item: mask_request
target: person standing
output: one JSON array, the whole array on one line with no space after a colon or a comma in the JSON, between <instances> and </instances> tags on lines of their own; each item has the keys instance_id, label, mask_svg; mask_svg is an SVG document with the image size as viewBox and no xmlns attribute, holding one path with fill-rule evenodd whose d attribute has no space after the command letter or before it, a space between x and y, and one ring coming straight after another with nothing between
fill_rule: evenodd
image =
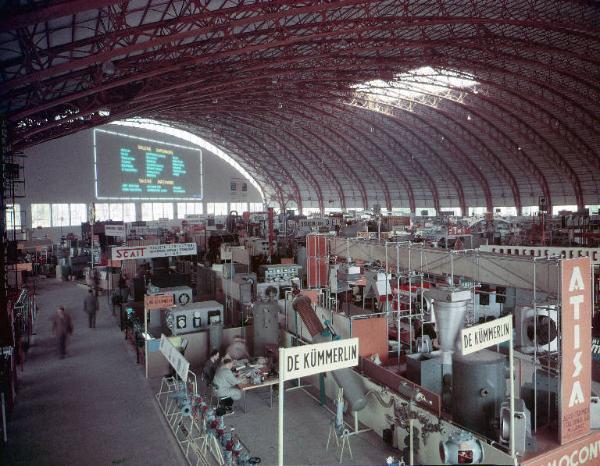
<instances>
[{"instance_id":1,"label":"person standing","mask_svg":"<svg viewBox=\"0 0 600 466\"><path fill-rule=\"evenodd\" d=\"M219 356L220 358L219 350L215 349L211 351L209 358L205 364L202 371L203 376L205 380L208 384L212 383L214 377L218 366Z\"/></svg>"},{"instance_id":2,"label":"person standing","mask_svg":"<svg viewBox=\"0 0 600 466\"><path fill-rule=\"evenodd\" d=\"M66 355L67 337L73 333L73 326L71 317L65 310L63 306L60 306L57 310L53 318L53 323L52 327L53 333L57 338L58 346L60 357L62 360Z\"/></svg>"},{"instance_id":3,"label":"person standing","mask_svg":"<svg viewBox=\"0 0 600 466\"><path fill-rule=\"evenodd\" d=\"M84 301L84 310L88 315L89 328L95 328L96 324L96 313L98 309L99 304L98 303L98 299L95 295L92 289L89 289L86 297Z\"/></svg>"}]
</instances>

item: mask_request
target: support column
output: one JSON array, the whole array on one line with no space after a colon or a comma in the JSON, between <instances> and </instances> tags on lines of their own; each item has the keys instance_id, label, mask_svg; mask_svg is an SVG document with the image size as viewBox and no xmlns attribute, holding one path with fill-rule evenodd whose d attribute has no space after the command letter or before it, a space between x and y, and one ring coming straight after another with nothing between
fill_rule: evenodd
<instances>
[{"instance_id":1,"label":"support column","mask_svg":"<svg viewBox=\"0 0 600 466\"><path fill-rule=\"evenodd\" d=\"M7 286L7 279L6 260L8 241L6 225L6 195L5 188L6 184L5 175L5 163L12 149L9 141L8 126L6 118L2 117L0 120L0 239L0 340L0 347L14 346L13 336L8 313Z\"/></svg>"}]
</instances>

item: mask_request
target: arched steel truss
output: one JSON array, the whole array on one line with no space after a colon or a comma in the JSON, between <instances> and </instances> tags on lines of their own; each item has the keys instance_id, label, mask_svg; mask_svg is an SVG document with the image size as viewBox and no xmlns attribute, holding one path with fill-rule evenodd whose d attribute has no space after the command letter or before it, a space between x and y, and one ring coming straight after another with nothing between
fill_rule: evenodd
<instances>
[{"instance_id":1,"label":"arched steel truss","mask_svg":"<svg viewBox=\"0 0 600 466\"><path fill-rule=\"evenodd\" d=\"M0 14L0 112L8 117L15 146L25 147L118 119L138 116L156 119L192 131L228 151L262 185L272 201L282 206L292 201L301 207L409 207L412 211L421 206L462 208L513 205L519 210L545 196L550 204L600 204L600 8L597 2L582 0L542 2L503 0L421 2L405 0L371 1L295 1L250 2L241 0L148 0L144 3L121 0L49 0L32 7L17 6ZM469 87L451 86L434 92L421 89L394 101L377 99L377 90L356 93L355 85L373 80L400 81L410 88L410 71L424 67L467 75L478 84Z\"/></svg>"}]
</instances>

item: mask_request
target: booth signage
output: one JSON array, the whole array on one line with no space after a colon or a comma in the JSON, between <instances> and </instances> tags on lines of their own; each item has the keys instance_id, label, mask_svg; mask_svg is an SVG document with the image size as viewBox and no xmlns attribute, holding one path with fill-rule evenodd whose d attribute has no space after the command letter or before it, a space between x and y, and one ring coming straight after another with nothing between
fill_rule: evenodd
<instances>
[{"instance_id":1,"label":"booth signage","mask_svg":"<svg viewBox=\"0 0 600 466\"><path fill-rule=\"evenodd\" d=\"M592 344L591 331L592 316L591 311L591 262L589 256L561 261L562 275L561 349L562 353L561 365L560 418L559 440L562 445L582 437L590 432L591 355L590 349Z\"/></svg>"},{"instance_id":2,"label":"booth signage","mask_svg":"<svg viewBox=\"0 0 600 466\"><path fill-rule=\"evenodd\" d=\"M344 368L352 367L358 365L359 359L359 353L358 349L359 341L358 337L340 340L280 349L280 358L283 358L284 368L283 374L280 374L284 381Z\"/></svg>"},{"instance_id":3,"label":"booth signage","mask_svg":"<svg viewBox=\"0 0 600 466\"><path fill-rule=\"evenodd\" d=\"M481 350L494 345L509 341L512 335L512 316L508 315L482 324L462 329L461 334L462 355L467 355Z\"/></svg>"},{"instance_id":4,"label":"booth signage","mask_svg":"<svg viewBox=\"0 0 600 466\"><path fill-rule=\"evenodd\" d=\"M530 459L522 463L523 466L570 466L597 465L600 461L600 432L596 432L578 440L554 449L546 453Z\"/></svg>"},{"instance_id":5,"label":"booth signage","mask_svg":"<svg viewBox=\"0 0 600 466\"><path fill-rule=\"evenodd\" d=\"M126 232L125 225L112 224L108 224L104 226L105 234L106 236L117 237L124 237L126 236Z\"/></svg>"},{"instance_id":6,"label":"booth signage","mask_svg":"<svg viewBox=\"0 0 600 466\"><path fill-rule=\"evenodd\" d=\"M144 259L162 257L193 255L197 254L197 247L196 243L175 243L171 244L148 245L142 246L122 246L112 247L111 254L113 260L136 259Z\"/></svg>"},{"instance_id":7,"label":"booth signage","mask_svg":"<svg viewBox=\"0 0 600 466\"><path fill-rule=\"evenodd\" d=\"M160 308L173 307L174 305L174 294L158 294L156 295L144 295L144 305L147 310L162 309Z\"/></svg>"},{"instance_id":8,"label":"booth signage","mask_svg":"<svg viewBox=\"0 0 600 466\"><path fill-rule=\"evenodd\" d=\"M16 266L16 271L32 271L32 263L28 262L24 262L26 263L17 263Z\"/></svg>"},{"instance_id":9,"label":"booth signage","mask_svg":"<svg viewBox=\"0 0 600 466\"><path fill-rule=\"evenodd\" d=\"M174 369L177 374L183 381L187 381L189 366L189 362L185 358L163 333L161 337L159 349Z\"/></svg>"}]
</instances>

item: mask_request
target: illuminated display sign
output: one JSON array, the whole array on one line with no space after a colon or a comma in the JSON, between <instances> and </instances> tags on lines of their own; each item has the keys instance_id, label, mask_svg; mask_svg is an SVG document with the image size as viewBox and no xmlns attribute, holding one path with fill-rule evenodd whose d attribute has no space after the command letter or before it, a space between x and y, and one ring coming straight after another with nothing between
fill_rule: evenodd
<instances>
[{"instance_id":1,"label":"illuminated display sign","mask_svg":"<svg viewBox=\"0 0 600 466\"><path fill-rule=\"evenodd\" d=\"M145 139L139 137L98 129L93 132L94 146L95 191L97 199L132 200L201 200L203 196L202 163L202 154L200 149Z\"/></svg>"}]
</instances>

